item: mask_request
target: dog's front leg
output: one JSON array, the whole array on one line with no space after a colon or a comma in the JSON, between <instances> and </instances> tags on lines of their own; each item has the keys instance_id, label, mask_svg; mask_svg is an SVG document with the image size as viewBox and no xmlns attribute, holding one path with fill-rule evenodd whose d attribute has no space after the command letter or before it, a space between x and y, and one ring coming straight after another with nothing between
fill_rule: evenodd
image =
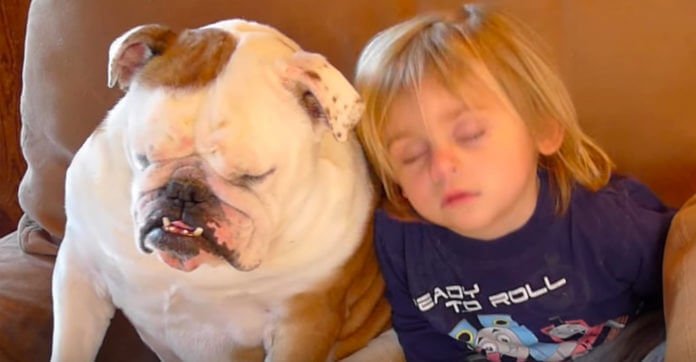
<instances>
[{"instance_id":1,"label":"dog's front leg","mask_svg":"<svg viewBox=\"0 0 696 362\"><path fill-rule=\"evenodd\" d=\"M80 258L80 251L75 239L68 230L59 250L53 275L52 291L53 295L54 326L51 362L71 362L94 361L107 328L114 313L114 307L104 289L94 280L95 271L87 267L85 258Z\"/></svg>"},{"instance_id":2,"label":"dog's front leg","mask_svg":"<svg viewBox=\"0 0 696 362\"><path fill-rule=\"evenodd\" d=\"M343 319L331 298L326 295L311 294L298 297L293 301L284 315L280 319L273 330L268 334L265 340L266 355L265 362L292 362L296 361L317 362L333 361L333 350Z\"/></svg>"}]
</instances>

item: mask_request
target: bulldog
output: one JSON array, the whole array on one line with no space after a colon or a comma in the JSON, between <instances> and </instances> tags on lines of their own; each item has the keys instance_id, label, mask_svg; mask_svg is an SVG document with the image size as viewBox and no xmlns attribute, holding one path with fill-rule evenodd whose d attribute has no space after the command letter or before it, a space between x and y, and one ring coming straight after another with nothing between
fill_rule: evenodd
<instances>
[{"instance_id":1,"label":"bulldog","mask_svg":"<svg viewBox=\"0 0 696 362\"><path fill-rule=\"evenodd\" d=\"M116 307L122 309L143 340L163 361L324 361L328 360L397 361L404 359L390 326L390 312L371 242L371 218L374 196L365 160L352 129L361 116L363 104L349 82L320 55L302 50L295 42L269 26L237 19L179 32L157 25L138 26L115 39L109 50L109 85L125 89L125 94L77 152L67 172L66 191L67 226L53 275L54 323L52 361L94 361Z\"/></svg>"}]
</instances>

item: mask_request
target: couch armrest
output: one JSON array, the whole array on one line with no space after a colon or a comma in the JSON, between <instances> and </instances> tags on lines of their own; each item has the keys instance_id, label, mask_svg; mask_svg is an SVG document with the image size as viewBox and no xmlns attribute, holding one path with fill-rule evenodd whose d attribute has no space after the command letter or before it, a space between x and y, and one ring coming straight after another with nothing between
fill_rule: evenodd
<instances>
[{"instance_id":1,"label":"couch armrest","mask_svg":"<svg viewBox=\"0 0 696 362\"><path fill-rule=\"evenodd\" d=\"M696 360L696 330L694 330L694 321L696 321L696 309L693 304L696 299L696 196L693 196L681 209L674 218L666 243L664 262L664 288L665 318L667 325L667 336L669 341L666 355L668 361L691 361Z\"/></svg>"}]
</instances>

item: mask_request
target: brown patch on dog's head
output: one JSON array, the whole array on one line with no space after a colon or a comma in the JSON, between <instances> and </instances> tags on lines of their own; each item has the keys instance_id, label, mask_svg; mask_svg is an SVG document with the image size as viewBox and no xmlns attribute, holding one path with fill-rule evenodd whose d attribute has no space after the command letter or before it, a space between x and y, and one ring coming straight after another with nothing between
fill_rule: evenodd
<instances>
[{"instance_id":1,"label":"brown patch on dog's head","mask_svg":"<svg viewBox=\"0 0 696 362\"><path fill-rule=\"evenodd\" d=\"M152 58L144 67L139 77L139 81L144 85L180 88L185 87L198 87L206 85L216 78L228 62L231 55L236 47L236 41L230 33L216 29L199 29L197 30L186 30L179 34L165 49L161 54Z\"/></svg>"},{"instance_id":2,"label":"brown patch on dog's head","mask_svg":"<svg viewBox=\"0 0 696 362\"><path fill-rule=\"evenodd\" d=\"M146 25L134 29L115 40L110 51L110 63L109 86L117 85L126 90L135 79L146 86L159 86L176 88L205 86L217 77L229 60L236 47L237 41L231 34L222 30L212 28L189 30L177 33L166 27L159 25Z\"/></svg>"}]
</instances>

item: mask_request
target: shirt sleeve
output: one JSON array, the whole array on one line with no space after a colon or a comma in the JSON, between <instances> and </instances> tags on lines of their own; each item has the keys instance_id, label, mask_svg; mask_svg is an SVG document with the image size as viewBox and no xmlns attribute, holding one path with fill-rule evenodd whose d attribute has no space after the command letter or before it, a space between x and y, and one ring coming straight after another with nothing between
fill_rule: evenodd
<instances>
[{"instance_id":1,"label":"shirt sleeve","mask_svg":"<svg viewBox=\"0 0 696 362\"><path fill-rule=\"evenodd\" d=\"M375 241L376 251L387 289L386 295L392 307L392 322L408 362L434 361L468 361L467 357L477 356L478 354L470 350L462 343L434 329L424 316L416 307L408 291L407 280L408 276L405 266L403 231L391 226L386 230L378 224L375 228Z\"/></svg>"},{"instance_id":2,"label":"shirt sleeve","mask_svg":"<svg viewBox=\"0 0 696 362\"><path fill-rule=\"evenodd\" d=\"M607 219L614 220L612 227L617 232L617 238L612 243L612 251L606 259L612 273L618 280L629 283L634 294L646 301L656 301L660 299L662 288L662 264L665 241L675 210L667 207L644 185L631 178L613 177L608 192L617 213Z\"/></svg>"}]
</instances>

